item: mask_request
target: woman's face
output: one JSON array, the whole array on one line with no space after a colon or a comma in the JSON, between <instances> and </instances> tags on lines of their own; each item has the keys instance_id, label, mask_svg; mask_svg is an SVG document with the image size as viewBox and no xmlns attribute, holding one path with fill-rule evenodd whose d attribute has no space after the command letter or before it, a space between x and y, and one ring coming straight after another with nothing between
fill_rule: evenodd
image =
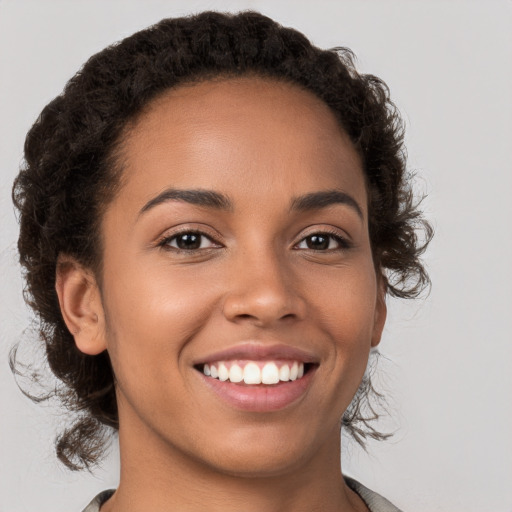
<instances>
[{"instance_id":1,"label":"woman's face","mask_svg":"<svg viewBox=\"0 0 512 512\"><path fill-rule=\"evenodd\" d=\"M255 78L242 78L181 87L156 100L129 131L122 148L123 186L103 217L102 228L104 251L101 301L106 325L99 342L109 351L116 378L122 444L136 443L151 453L180 455L230 474L275 474L320 457L332 456L333 442L337 447L341 417L357 389L366 367L370 348L379 342L385 316L384 298L374 268L368 232L367 198L360 158L325 103L295 86Z\"/></svg>"}]
</instances>

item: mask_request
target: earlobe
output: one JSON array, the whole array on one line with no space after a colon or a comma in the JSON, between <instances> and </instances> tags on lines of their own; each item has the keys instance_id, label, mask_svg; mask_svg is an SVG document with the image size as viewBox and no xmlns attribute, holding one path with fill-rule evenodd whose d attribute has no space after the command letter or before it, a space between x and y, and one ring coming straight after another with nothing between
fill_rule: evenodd
<instances>
[{"instance_id":1,"label":"earlobe","mask_svg":"<svg viewBox=\"0 0 512 512\"><path fill-rule=\"evenodd\" d=\"M77 348L82 352L89 355L96 355L106 350L104 313L98 286L92 271L84 267L71 257L59 255L56 276L56 289L63 318L69 330L74 337Z\"/></svg>"},{"instance_id":2,"label":"earlobe","mask_svg":"<svg viewBox=\"0 0 512 512\"><path fill-rule=\"evenodd\" d=\"M380 343L382 334L384 327L387 315L387 307L385 299L386 295L386 282L385 278L380 278L378 286L378 293L376 301L375 311L374 324L371 342L371 347L376 347Z\"/></svg>"}]
</instances>

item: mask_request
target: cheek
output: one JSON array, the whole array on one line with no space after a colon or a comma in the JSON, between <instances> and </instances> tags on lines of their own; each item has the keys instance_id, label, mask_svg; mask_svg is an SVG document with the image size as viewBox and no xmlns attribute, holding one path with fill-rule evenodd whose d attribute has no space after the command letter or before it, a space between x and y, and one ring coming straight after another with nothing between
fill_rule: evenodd
<instances>
[{"instance_id":1,"label":"cheek","mask_svg":"<svg viewBox=\"0 0 512 512\"><path fill-rule=\"evenodd\" d=\"M121 261L109 273L105 283L107 311L117 330L123 330L129 326L131 330L142 331L145 339L151 338L153 334L158 338L161 334L160 329L169 329L167 336L177 332L186 327L197 316L203 316L205 310L210 307L207 295L211 288L197 272L191 271L191 267L182 270L163 261L145 263L140 261Z\"/></svg>"},{"instance_id":2,"label":"cheek","mask_svg":"<svg viewBox=\"0 0 512 512\"><path fill-rule=\"evenodd\" d=\"M340 339L345 343L358 345L364 340L370 342L375 317L377 290L376 278L372 262L370 261L365 264L344 269L329 269L330 275L316 275L312 272L308 279L309 285L312 290L310 294L317 313L322 320L323 327L336 334L336 339Z\"/></svg>"},{"instance_id":3,"label":"cheek","mask_svg":"<svg viewBox=\"0 0 512 512\"><path fill-rule=\"evenodd\" d=\"M211 286L204 286L203 280L199 279L190 272L177 272L165 267L146 268L144 273L118 267L116 272L111 273L105 283L105 294L104 301L107 331L107 343L115 373L119 383L137 380L139 384L145 382L149 383L150 378L157 381L169 379L169 375L175 375L183 363L181 353L188 340L192 338L202 326L211 313L214 303ZM146 368L152 369L150 374ZM133 375L137 375L137 379L133 379Z\"/></svg>"},{"instance_id":4,"label":"cheek","mask_svg":"<svg viewBox=\"0 0 512 512\"><path fill-rule=\"evenodd\" d=\"M318 320L318 326L331 341L335 357L329 360L329 366L328 371L342 392L340 396L344 402L350 401L358 387L365 371L367 365L375 323L377 287L373 265L370 261L369 264L333 275L331 279L324 279L322 289L318 287L319 279L312 279L310 283L317 283L316 290L312 293L315 303L315 314Z\"/></svg>"}]
</instances>

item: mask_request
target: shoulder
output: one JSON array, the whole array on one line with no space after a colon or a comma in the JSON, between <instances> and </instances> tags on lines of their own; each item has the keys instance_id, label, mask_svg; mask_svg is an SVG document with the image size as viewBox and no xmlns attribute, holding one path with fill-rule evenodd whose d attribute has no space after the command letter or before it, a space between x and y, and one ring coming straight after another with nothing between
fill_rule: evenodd
<instances>
[{"instance_id":1,"label":"shoulder","mask_svg":"<svg viewBox=\"0 0 512 512\"><path fill-rule=\"evenodd\" d=\"M348 486L361 497L371 512L401 512L399 509L382 496L369 489L354 479L345 476L344 478Z\"/></svg>"},{"instance_id":2,"label":"shoulder","mask_svg":"<svg viewBox=\"0 0 512 512\"><path fill-rule=\"evenodd\" d=\"M82 512L99 512L101 505L107 501L114 493L114 490L106 490L97 495Z\"/></svg>"}]
</instances>

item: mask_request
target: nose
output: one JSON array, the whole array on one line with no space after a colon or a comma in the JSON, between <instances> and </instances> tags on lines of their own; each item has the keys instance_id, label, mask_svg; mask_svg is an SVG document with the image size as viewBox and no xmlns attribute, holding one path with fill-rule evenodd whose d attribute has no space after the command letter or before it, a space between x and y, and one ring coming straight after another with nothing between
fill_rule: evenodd
<instances>
[{"instance_id":1,"label":"nose","mask_svg":"<svg viewBox=\"0 0 512 512\"><path fill-rule=\"evenodd\" d=\"M297 321L305 318L306 305L305 301L298 291L298 283L287 263L279 260L275 254L263 255L260 251L257 257L242 257L236 262L232 262L229 278L229 290L225 298L223 309L224 316L231 322L249 322L259 327L267 327L283 322Z\"/></svg>"}]
</instances>

